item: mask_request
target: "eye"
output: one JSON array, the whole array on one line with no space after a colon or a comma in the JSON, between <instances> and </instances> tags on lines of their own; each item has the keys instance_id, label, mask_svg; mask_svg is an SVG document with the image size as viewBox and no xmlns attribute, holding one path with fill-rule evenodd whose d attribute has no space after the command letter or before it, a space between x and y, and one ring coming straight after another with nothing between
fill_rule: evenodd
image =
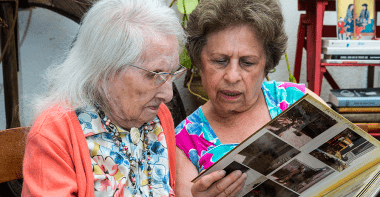
<instances>
[{"instance_id":1,"label":"eye","mask_svg":"<svg viewBox=\"0 0 380 197\"><path fill-rule=\"evenodd\" d=\"M149 79L153 79L154 78L156 74L149 72L148 71L146 75Z\"/></svg>"},{"instance_id":2,"label":"eye","mask_svg":"<svg viewBox=\"0 0 380 197\"><path fill-rule=\"evenodd\" d=\"M213 61L217 64L224 65L228 64L228 59L218 59Z\"/></svg>"},{"instance_id":3,"label":"eye","mask_svg":"<svg viewBox=\"0 0 380 197\"><path fill-rule=\"evenodd\" d=\"M246 67L249 67L255 65L255 63L248 61L242 61L241 64Z\"/></svg>"}]
</instances>

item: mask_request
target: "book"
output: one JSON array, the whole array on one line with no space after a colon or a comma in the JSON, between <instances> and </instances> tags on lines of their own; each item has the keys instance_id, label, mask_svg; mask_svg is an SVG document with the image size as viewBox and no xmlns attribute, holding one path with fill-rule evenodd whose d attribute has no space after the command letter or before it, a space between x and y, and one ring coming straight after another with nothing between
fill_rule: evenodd
<instances>
[{"instance_id":1,"label":"book","mask_svg":"<svg viewBox=\"0 0 380 197\"><path fill-rule=\"evenodd\" d=\"M380 60L380 55L324 55L324 58L322 59L332 59L349 60Z\"/></svg>"},{"instance_id":2,"label":"book","mask_svg":"<svg viewBox=\"0 0 380 197\"><path fill-rule=\"evenodd\" d=\"M380 41L378 40L345 40L327 39L322 39L322 47L341 47L352 48L356 48L375 47L379 47L380 45Z\"/></svg>"},{"instance_id":3,"label":"book","mask_svg":"<svg viewBox=\"0 0 380 197\"><path fill-rule=\"evenodd\" d=\"M364 122L368 122L373 123L380 122L380 113L342 113L341 115L350 121L355 123Z\"/></svg>"},{"instance_id":4,"label":"book","mask_svg":"<svg viewBox=\"0 0 380 197\"><path fill-rule=\"evenodd\" d=\"M380 185L379 181L380 165L376 165L360 174L356 177L350 180L345 183L340 187L337 188L325 195L325 197L333 197L340 196L344 197L353 196L373 196L377 194L379 192L375 191L372 191L377 188L375 187L370 188L372 189L365 189L371 185L371 181L375 181L374 185Z\"/></svg>"},{"instance_id":5,"label":"book","mask_svg":"<svg viewBox=\"0 0 380 197\"><path fill-rule=\"evenodd\" d=\"M367 128L367 132L370 133L379 133L380 135L380 123L354 123L358 126L361 127L365 127Z\"/></svg>"},{"instance_id":6,"label":"book","mask_svg":"<svg viewBox=\"0 0 380 197\"><path fill-rule=\"evenodd\" d=\"M339 113L373 113L375 112L380 113L380 107L336 107L336 111Z\"/></svg>"},{"instance_id":7,"label":"book","mask_svg":"<svg viewBox=\"0 0 380 197\"><path fill-rule=\"evenodd\" d=\"M324 63L344 63L349 64L347 63L360 64L380 64L380 59L378 60L350 60L334 59L322 59L321 62Z\"/></svg>"},{"instance_id":8,"label":"book","mask_svg":"<svg viewBox=\"0 0 380 197\"><path fill-rule=\"evenodd\" d=\"M359 124L355 123L355 125L362 129L364 131L368 133L368 125L366 124Z\"/></svg>"},{"instance_id":9,"label":"book","mask_svg":"<svg viewBox=\"0 0 380 197\"><path fill-rule=\"evenodd\" d=\"M338 107L379 107L380 105L380 88L364 88L360 89L334 89L330 91L329 97L329 101L333 104Z\"/></svg>"},{"instance_id":10,"label":"book","mask_svg":"<svg viewBox=\"0 0 380 197\"><path fill-rule=\"evenodd\" d=\"M355 47L351 48L343 47L323 47L321 51L322 54L337 55L376 55L380 54L380 47L371 47L361 48Z\"/></svg>"},{"instance_id":11,"label":"book","mask_svg":"<svg viewBox=\"0 0 380 197\"><path fill-rule=\"evenodd\" d=\"M350 188L359 188L352 192L359 193L373 194L380 185L377 173L380 169L380 142L354 124L345 119L339 114L310 95L307 94L242 142L207 169L193 179L193 183L202 177L218 170L225 170L227 175L235 170L240 170L248 175L244 187L237 196L299 196L303 197L328 195L334 192L347 192L349 187L355 184L360 184ZM329 196L337 196L333 194Z\"/></svg>"}]
</instances>

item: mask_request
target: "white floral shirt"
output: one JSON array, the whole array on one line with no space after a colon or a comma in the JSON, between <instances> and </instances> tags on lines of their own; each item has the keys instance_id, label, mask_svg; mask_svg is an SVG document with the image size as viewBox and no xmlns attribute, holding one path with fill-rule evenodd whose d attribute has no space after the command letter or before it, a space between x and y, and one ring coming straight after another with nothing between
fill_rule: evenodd
<instances>
[{"instance_id":1,"label":"white floral shirt","mask_svg":"<svg viewBox=\"0 0 380 197\"><path fill-rule=\"evenodd\" d=\"M151 197L149 186L148 166L152 167L151 190L154 197L160 197L169 196L169 191L172 191L169 184L169 176L168 155L165 137L160 123L157 123L152 131L147 134L150 143L147 147L150 151L150 161L145 160L139 165L133 166L126 155L121 152L114 142L110 133L106 131L105 126L102 122L94 106L89 105L84 108L79 108L75 110L88 144L93 168L94 184L95 196L134 196ZM120 133L120 137L127 147L129 152L140 161L145 155L147 151L143 151L143 146L146 146L144 142L144 134L140 135L140 140L136 145L133 143L128 132L117 126ZM135 184L132 184L131 178L135 178ZM143 127L139 128L140 134L143 132Z\"/></svg>"}]
</instances>

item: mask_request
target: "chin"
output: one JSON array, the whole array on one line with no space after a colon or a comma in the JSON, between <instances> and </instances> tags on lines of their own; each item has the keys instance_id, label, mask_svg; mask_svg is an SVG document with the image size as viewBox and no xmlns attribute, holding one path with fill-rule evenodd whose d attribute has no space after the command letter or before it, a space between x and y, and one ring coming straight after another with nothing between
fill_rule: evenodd
<instances>
[{"instance_id":1,"label":"chin","mask_svg":"<svg viewBox=\"0 0 380 197\"><path fill-rule=\"evenodd\" d=\"M157 113L151 113L147 114L143 117L145 117L143 121L145 121L143 123L149 122L154 120L154 119L157 115Z\"/></svg>"}]
</instances>

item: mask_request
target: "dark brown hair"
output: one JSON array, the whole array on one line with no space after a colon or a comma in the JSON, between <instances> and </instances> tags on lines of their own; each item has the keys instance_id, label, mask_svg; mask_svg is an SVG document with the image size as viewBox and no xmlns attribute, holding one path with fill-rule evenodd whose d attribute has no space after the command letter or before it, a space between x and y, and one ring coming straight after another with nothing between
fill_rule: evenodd
<instances>
[{"instance_id":1,"label":"dark brown hair","mask_svg":"<svg viewBox=\"0 0 380 197\"><path fill-rule=\"evenodd\" d=\"M201 53L203 48L207 43L207 36L211 33L216 32L238 25L246 25L250 26L258 38L261 42L265 52L266 56L265 75L276 66L277 66L286 49L287 41L288 38L285 32L283 25L284 21L281 8L277 0L202 0L194 11L189 16L189 20L187 23L186 32L188 36L188 41L186 46L193 65L202 70L201 59Z\"/></svg>"}]
</instances>

